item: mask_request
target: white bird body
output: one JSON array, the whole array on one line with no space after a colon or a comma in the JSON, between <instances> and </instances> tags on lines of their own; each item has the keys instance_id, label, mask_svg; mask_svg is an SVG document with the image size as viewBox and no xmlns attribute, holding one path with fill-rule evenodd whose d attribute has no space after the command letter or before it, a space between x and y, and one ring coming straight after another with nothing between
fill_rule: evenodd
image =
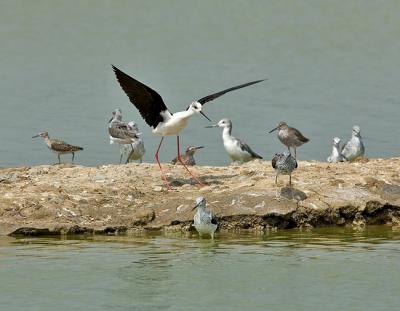
<instances>
[{"instance_id":1,"label":"white bird body","mask_svg":"<svg viewBox=\"0 0 400 311\"><path fill-rule=\"evenodd\" d=\"M327 159L327 160L329 163L333 163L342 162L343 160L340 149L340 138L336 137L334 137L333 140L333 145L331 154Z\"/></svg>"},{"instance_id":2,"label":"white bird body","mask_svg":"<svg viewBox=\"0 0 400 311\"><path fill-rule=\"evenodd\" d=\"M344 145L341 151L341 155L343 156L344 160L351 161L359 157L364 156L365 152L365 148L360 133L360 128L357 126L353 126L352 135L351 139Z\"/></svg>"},{"instance_id":3,"label":"white bird body","mask_svg":"<svg viewBox=\"0 0 400 311\"><path fill-rule=\"evenodd\" d=\"M194 221L194 226L198 232L200 236L201 237L206 235L210 235L213 240L214 236L214 232L216 231L217 227L214 214L213 215L212 211L206 209L206 200L202 197L200 197L196 199L196 206L193 208L197 208L196 214L195 214L193 219Z\"/></svg>"},{"instance_id":4,"label":"white bird body","mask_svg":"<svg viewBox=\"0 0 400 311\"><path fill-rule=\"evenodd\" d=\"M219 127L223 128L222 134L223 144L226 151L233 162L238 162L242 163L250 161L257 158L262 160L262 157L257 154L245 143L241 140L232 136L232 121L226 118L219 121L218 124L211 126L207 126L208 128L213 127Z\"/></svg>"},{"instance_id":5,"label":"white bird body","mask_svg":"<svg viewBox=\"0 0 400 311\"><path fill-rule=\"evenodd\" d=\"M177 112L172 115L169 111L164 111L160 113L164 119L164 122L160 122L157 126L152 132L161 136L176 136L186 127L191 116L192 116L197 112L193 109L189 108L189 110ZM201 112L201 105L202 104L198 103L200 110Z\"/></svg>"}]
</instances>

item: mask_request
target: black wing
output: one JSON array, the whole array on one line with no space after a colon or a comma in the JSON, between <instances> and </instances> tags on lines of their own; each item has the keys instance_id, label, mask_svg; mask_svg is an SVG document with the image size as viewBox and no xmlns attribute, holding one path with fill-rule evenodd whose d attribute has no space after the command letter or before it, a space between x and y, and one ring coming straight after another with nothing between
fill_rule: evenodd
<instances>
[{"instance_id":1,"label":"black wing","mask_svg":"<svg viewBox=\"0 0 400 311\"><path fill-rule=\"evenodd\" d=\"M156 128L159 122L163 122L164 120L160 113L160 112L168 110L161 97L158 93L147 86L131 77L112 65L114 71L117 79L121 87L134 105L139 111L141 115L149 126Z\"/></svg>"},{"instance_id":2,"label":"black wing","mask_svg":"<svg viewBox=\"0 0 400 311\"><path fill-rule=\"evenodd\" d=\"M198 100L197 101L203 105L207 102L211 101L229 92L242 88L267 80L268 79L261 79L263 80L258 80L250 82L236 86L232 87L216 93L206 96Z\"/></svg>"}]
</instances>

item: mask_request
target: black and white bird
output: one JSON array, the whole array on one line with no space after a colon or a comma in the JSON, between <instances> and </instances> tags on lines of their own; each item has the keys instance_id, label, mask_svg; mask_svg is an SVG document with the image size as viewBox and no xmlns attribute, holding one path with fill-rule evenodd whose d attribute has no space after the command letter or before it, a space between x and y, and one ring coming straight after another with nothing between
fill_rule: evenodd
<instances>
[{"instance_id":1,"label":"black and white bird","mask_svg":"<svg viewBox=\"0 0 400 311\"><path fill-rule=\"evenodd\" d=\"M275 184L277 185L277 181L278 175L289 175L289 187L291 187L291 175L294 170L298 167L298 164L295 157L292 156L290 152L286 151L283 153L275 154L275 155L272 160L272 166L276 172Z\"/></svg>"},{"instance_id":2,"label":"black and white bird","mask_svg":"<svg viewBox=\"0 0 400 311\"><path fill-rule=\"evenodd\" d=\"M246 143L239 139L232 136L232 120L225 118L221 120L216 124L209 126L206 128L218 127L223 128L222 136L224 147L229 156L233 162L237 162L242 163L250 161L254 159L262 159L262 157L253 151Z\"/></svg>"},{"instance_id":3,"label":"black and white bird","mask_svg":"<svg viewBox=\"0 0 400 311\"><path fill-rule=\"evenodd\" d=\"M156 152L155 157L160 169L162 178L168 189L172 189L165 175L158 158L158 154L162 143L165 136L177 136L177 154L178 160L185 168L192 177L195 180L201 185L203 185L197 177L193 175L182 161L180 155L179 134L187 125L190 118L195 114L201 114L210 121L212 121L201 111L204 104L217 98L229 92L258 83L265 80L257 80L229 88L201 98L196 101L192 102L186 110L174 113L174 114L169 111L160 95L154 90L123 72L114 66L112 66L119 84L131 101L139 111L141 115L149 126L153 127L153 133L162 136L161 140Z\"/></svg>"},{"instance_id":4,"label":"black and white bird","mask_svg":"<svg viewBox=\"0 0 400 311\"><path fill-rule=\"evenodd\" d=\"M140 133L133 129L129 127L126 123L122 121L122 113L120 109L115 109L112 113L113 117L109 120L108 131L110 139L110 144L118 143L120 147L120 163L122 162L122 158L124 153L125 153L126 145L130 145L132 152L134 149L133 145L139 138ZM128 158L126 162L128 164Z\"/></svg>"},{"instance_id":5,"label":"black and white bird","mask_svg":"<svg viewBox=\"0 0 400 311\"><path fill-rule=\"evenodd\" d=\"M206 199L203 197L198 197L196 200L196 204L193 208L193 210L197 208L196 214L195 214L193 219L194 221L194 226L198 232L201 237L206 235L210 235L213 240L214 234L217 228L217 224L215 216L211 210L206 210Z\"/></svg>"}]
</instances>

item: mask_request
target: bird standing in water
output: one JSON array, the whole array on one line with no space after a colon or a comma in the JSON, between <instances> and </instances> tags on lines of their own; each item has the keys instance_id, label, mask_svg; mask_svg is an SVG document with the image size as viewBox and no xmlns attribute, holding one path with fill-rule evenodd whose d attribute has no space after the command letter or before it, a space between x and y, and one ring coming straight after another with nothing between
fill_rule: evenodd
<instances>
[{"instance_id":1,"label":"bird standing in water","mask_svg":"<svg viewBox=\"0 0 400 311\"><path fill-rule=\"evenodd\" d=\"M341 141L339 137L334 137L333 140L333 145L331 154L327 159L328 162L331 163L335 163L343 161L343 158L341 154L340 147L340 141Z\"/></svg>"},{"instance_id":2,"label":"bird standing in water","mask_svg":"<svg viewBox=\"0 0 400 311\"><path fill-rule=\"evenodd\" d=\"M356 125L354 125L352 131L352 136L350 140L342 146L341 154L345 160L350 161L351 161L359 157L363 157L365 153L365 149L360 132L360 127Z\"/></svg>"},{"instance_id":3,"label":"bird standing in water","mask_svg":"<svg viewBox=\"0 0 400 311\"><path fill-rule=\"evenodd\" d=\"M277 187L277 181L278 175L289 175L289 187L291 187L291 175L294 170L298 167L298 162L297 164L296 158L291 155L290 152L285 151L284 153L275 154L275 155L272 160L272 167L275 169L276 173L275 184Z\"/></svg>"},{"instance_id":4,"label":"bird standing in water","mask_svg":"<svg viewBox=\"0 0 400 311\"><path fill-rule=\"evenodd\" d=\"M199 113L211 121L202 111L203 105L229 92L255 84L265 80L259 80L246 83L226 89L222 91L203 97L191 103L185 111L181 111L173 114L169 111L162 98L158 93L149 87L128 75L123 72L114 66L112 66L118 82L132 103L139 111L141 115L149 126L153 127L153 133L162 136L156 152L155 157L161 172L161 176L169 190L172 189L168 181L159 161L158 155L160 148L165 136L177 136L177 156L178 160L195 181L200 185L203 185L199 179L191 173L191 172L183 162L180 155L180 151L179 134L187 125L192 116Z\"/></svg>"},{"instance_id":5,"label":"bird standing in water","mask_svg":"<svg viewBox=\"0 0 400 311\"><path fill-rule=\"evenodd\" d=\"M256 153L243 141L232 136L232 121L226 118L219 121L217 125L207 126L207 128L218 127L223 128L222 136L225 149L229 156L233 162L238 162L242 163L250 161L254 159L262 159L262 157Z\"/></svg>"},{"instance_id":6,"label":"bird standing in water","mask_svg":"<svg viewBox=\"0 0 400 311\"><path fill-rule=\"evenodd\" d=\"M194 221L194 226L198 232L201 237L205 235L210 235L213 240L214 234L217 228L217 223L214 215L211 211L206 209L206 199L203 197L198 197L196 200L196 204L193 208L193 210L197 208L196 214L195 214L193 219Z\"/></svg>"},{"instance_id":7,"label":"bird standing in water","mask_svg":"<svg viewBox=\"0 0 400 311\"><path fill-rule=\"evenodd\" d=\"M309 139L304 136L300 131L295 128L288 126L286 122L282 122L278 123L277 127L270 131L269 133L273 133L276 129L279 133L277 134L278 138L284 145L288 147L288 148L290 154L290 147L294 148L295 156L295 158L297 158L296 149L298 147L309 141Z\"/></svg>"},{"instance_id":8,"label":"bird standing in water","mask_svg":"<svg viewBox=\"0 0 400 311\"><path fill-rule=\"evenodd\" d=\"M48 148L52 151L57 154L58 160L58 164L61 164L60 155L63 154L67 154L71 153L72 155L72 164L74 161L75 152L83 150L83 148L78 146L71 145L61 140L53 139L50 138L48 132L44 131L32 137L33 138L40 137L44 138L44 140Z\"/></svg>"},{"instance_id":9,"label":"bird standing in water","mask_svg":"<svg viewBox=\"0 0 400 311\"><path fill-rule=\"evenodd\" d=\"M192 146L188 146L186 150L184 155L181 155L181 159L184 164L188 166L192 166L196 165L194 155L197 150L204 148L204 146L197 146L199 147ZM171 162L171 164L179 164L178 159L176 156Z\"/></svg>"}]
</instances>

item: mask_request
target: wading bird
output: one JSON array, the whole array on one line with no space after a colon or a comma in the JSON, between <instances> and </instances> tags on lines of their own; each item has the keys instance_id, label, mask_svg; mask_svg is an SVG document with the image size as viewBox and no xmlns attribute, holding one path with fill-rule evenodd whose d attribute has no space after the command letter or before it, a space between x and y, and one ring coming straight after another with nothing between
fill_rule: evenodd
<instances>
[{"instance_id":1,"label":"wading bird","mask_svg":"<svg viewBox=\"0 0 400 311\"><path fill-rule=\"evenodd\" d=\"M184 164L188 166L192 166L196 165L194 155L197 150L204 148L204 146L197 146L199 147L192 146L188 146L186 150L184 155L181 155L181 159ZM177 157L176 157L170 163L175 165L175 164L179 163Z\"/></svg>"},{"instance_id":2,"label":"wading bird","mask_svg":"<svg viewBox=\"0 0 400 311\"><path fill-rule=\"evenodd\" d=\"M193 210L197 208L196 214L195 214L193 219L194 221L194 226L198 232L201 237L205 235L210 235L213 240L214 234L217 228L217 223L214 215L212 211L206 209L206 201L204 197L198 197L196 200L196 204L193 208Z\"/></svg>"},{"instance_id":3,"label":"wading bird","mask_svg":"<svg viewBox=\"0 0 400 311\"><path fill-rule=\"evenodd\" d=\"M278 123L277 127L270 131L269 133L271 133L275 131L275 130L279 131L277 135L279 139L284 145L288 147L289 152L290 154L290 147L294 148L295 155L295 159L297 157L296 152L296 148L300 146L309 141L309 139L305 137L302 133L295 128L288 126L286 122L281 122L279 123Z\"/></svg>"},{"instance_id":4,"label":"wading bird","mask_svg":"<svg viewBox=\"0 0 400 311\"><path fill-rule=\"evenodd\" d=\"M232 121L228 119L222 119L215 125L210 126L206 126L207 128L218 127L223 128L222 136L225 149L229 156L233 162L238 162L242 163L247 162L254 159L262 159L262 157L257 154L243 141L232 136Z\"/></svg>"},{"instance_id":5,"label":"wading bird","mask_svg":"<svg viewBox=\"0 0 400 311\"><path fill-rule=\"evenodd\" d=\"M83 148L78 146L71 145L63 141L55 139L51 139L47 131L44 131L32 137L33 138L40 137L44 138L44 140L48 148L52 151L57 154L58 159L58 163L61 164L60 155L63 154L67 154L71 153L72 155L72 162L73 164L75 152L83 150Z\"/></svg>"},{"instance_id":6,"label":"wading bird","mask_svg":"<svg viewBox=\"0 0 400 311\"><path fill-rule=\"evenodd\" d=\"M154 90L123 72L114 66L112 66L119 84L130 100L139 111L141 115L149 126L153 127L153 133L162 136L161 140L156 151L155 158L161 171L161 175L168 189L172 189L167 179L159 161L158 154L162 143L165 136L177 136L177 156L178 160L192 177L196 181L201 185L203 185L197 177L193 175L183 162L180 155L180 151L179 134L187 125L190 118L195 114L200 113L211 122L211 120L201 111L204 104L217 98L229 92L258 83L265 80L259 80L250 82L229 88L224 90L201 98L196 101L192 102L186 110L174 113L174 114L169 111L160 95Z\"/></svg>"}]
</instances>

